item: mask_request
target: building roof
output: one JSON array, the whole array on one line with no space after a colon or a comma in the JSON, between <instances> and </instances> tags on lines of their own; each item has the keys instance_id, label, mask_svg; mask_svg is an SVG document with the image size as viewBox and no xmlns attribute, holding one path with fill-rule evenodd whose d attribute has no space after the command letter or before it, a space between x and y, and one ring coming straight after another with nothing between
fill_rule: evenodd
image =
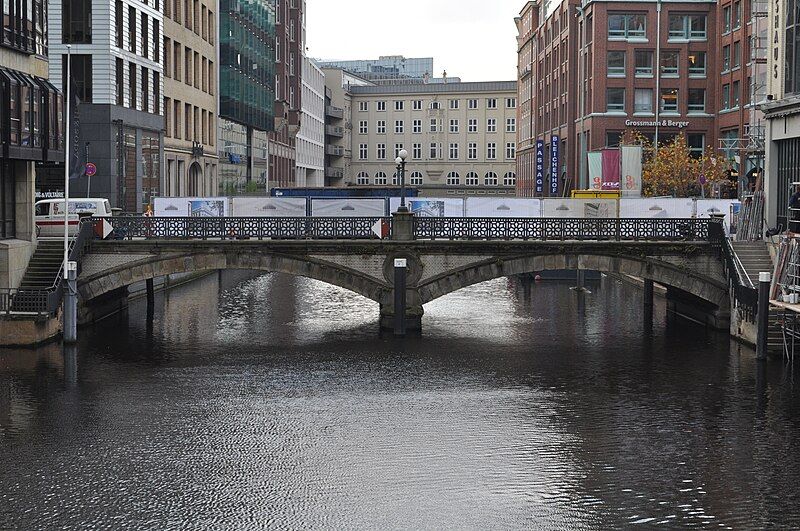
<instances>
[{"instance_id":1,"label":"building roof","mask_svg":"<svg viewBox=\"0 0 800 531\"><path fill-rule=\"evenodd\" d=\"M449 83L441 83L417 85L388 85L351 87L350 92L354 95L389 94L423 94L446 93L503 92L517 92L517 81L492 81L490 82L471 82Z\"/></svg>"}]
</instances>

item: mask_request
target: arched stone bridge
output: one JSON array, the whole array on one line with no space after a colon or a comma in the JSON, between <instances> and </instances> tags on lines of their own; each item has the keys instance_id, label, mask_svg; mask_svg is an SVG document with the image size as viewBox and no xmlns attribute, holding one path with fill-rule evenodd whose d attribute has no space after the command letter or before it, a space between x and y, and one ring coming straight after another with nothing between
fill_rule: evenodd
<instances>
[{"instance_id":1,"label":"arched stone bridge","mask_svg":"<svg viewBox=\"0 0 800 531\"><path fill-rule=\"evenodd\" d=\"M501 241L287 240L143 240L93 241L83 258L79 286L80 304L89 305L135 283L171 274L231 269L279 272L311 278L353 291L379 304L382 324L390 328L394 313L393 266L395 258L407 258L407 320L409 328L419 327L424 304L462 288L494 278L550 270L589 270L628 275L651 280L694 300L716 316L718 327L725 328L730 304L727 279L717 249L709 241Z\"/></svg>"}]
</instances>

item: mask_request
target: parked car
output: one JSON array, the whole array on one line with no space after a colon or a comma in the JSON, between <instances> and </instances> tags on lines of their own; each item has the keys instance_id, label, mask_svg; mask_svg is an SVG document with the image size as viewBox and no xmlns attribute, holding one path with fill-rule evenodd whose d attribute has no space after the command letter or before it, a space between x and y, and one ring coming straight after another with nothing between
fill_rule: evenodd
<instances>
[{"instance_id":1,"label":"parked car","mask_svg":"<svg viewBox=\"0 0 800 531\"><path fill-rule=\"evenodd\" d=\"M63 238L64 232L64 199L48 199L35 203L35 219L37 236L41 238ZM77 232L80 219L87 217L111 217L112 213L109 201L103 198L79 198L69 200L69 209L68 220L70 236L74 236Z\"/></svg>"}]
</instances>

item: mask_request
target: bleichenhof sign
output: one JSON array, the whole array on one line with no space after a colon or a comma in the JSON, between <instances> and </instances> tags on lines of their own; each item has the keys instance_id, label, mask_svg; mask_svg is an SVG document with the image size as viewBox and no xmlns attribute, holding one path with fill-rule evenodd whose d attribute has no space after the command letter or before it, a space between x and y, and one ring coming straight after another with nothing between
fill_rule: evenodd
<instances>
[{"instance_id":1,"label":"bleichenhof sign","mask_svg":"<svg viewBox=\"0 0 800 531\"><path fill-rule=\"evenodd\" d=\"M647 121L625 120L625 127L666 127L682 129L688 127L690 123L689 121L677 121L668 119L657 121Z\"/></svg>"}]
</instances>

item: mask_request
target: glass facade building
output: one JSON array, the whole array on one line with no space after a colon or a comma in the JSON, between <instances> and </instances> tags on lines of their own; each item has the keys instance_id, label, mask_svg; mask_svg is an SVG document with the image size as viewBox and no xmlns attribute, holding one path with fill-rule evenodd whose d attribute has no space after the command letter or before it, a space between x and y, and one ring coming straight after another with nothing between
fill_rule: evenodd
<instances>
[{"instance_id":1,"label":"glass facade building","mask_svg":"<svg viewBox=\"0 0 800 531\"><path fill-rule=\"evenodd\" d=\"M220 104L219 113L220 117L263 131L270 131L274 129L275 71L276 13L274 0L221 0L220 5Z\"/></svg>"},{"instance_id":2,"label":"glass facade building","mask_svg":"<svg viewBox=\"0 0 800 531\"><path fill-rule=\"evenodd\" d=\"M318 61L321 68L338 68L360 76L368 80L379 79L422 78L426 76L434 77L433 58L406 58L402 56L382 56L375 60Z\"/></svg>"}]
</instances>

